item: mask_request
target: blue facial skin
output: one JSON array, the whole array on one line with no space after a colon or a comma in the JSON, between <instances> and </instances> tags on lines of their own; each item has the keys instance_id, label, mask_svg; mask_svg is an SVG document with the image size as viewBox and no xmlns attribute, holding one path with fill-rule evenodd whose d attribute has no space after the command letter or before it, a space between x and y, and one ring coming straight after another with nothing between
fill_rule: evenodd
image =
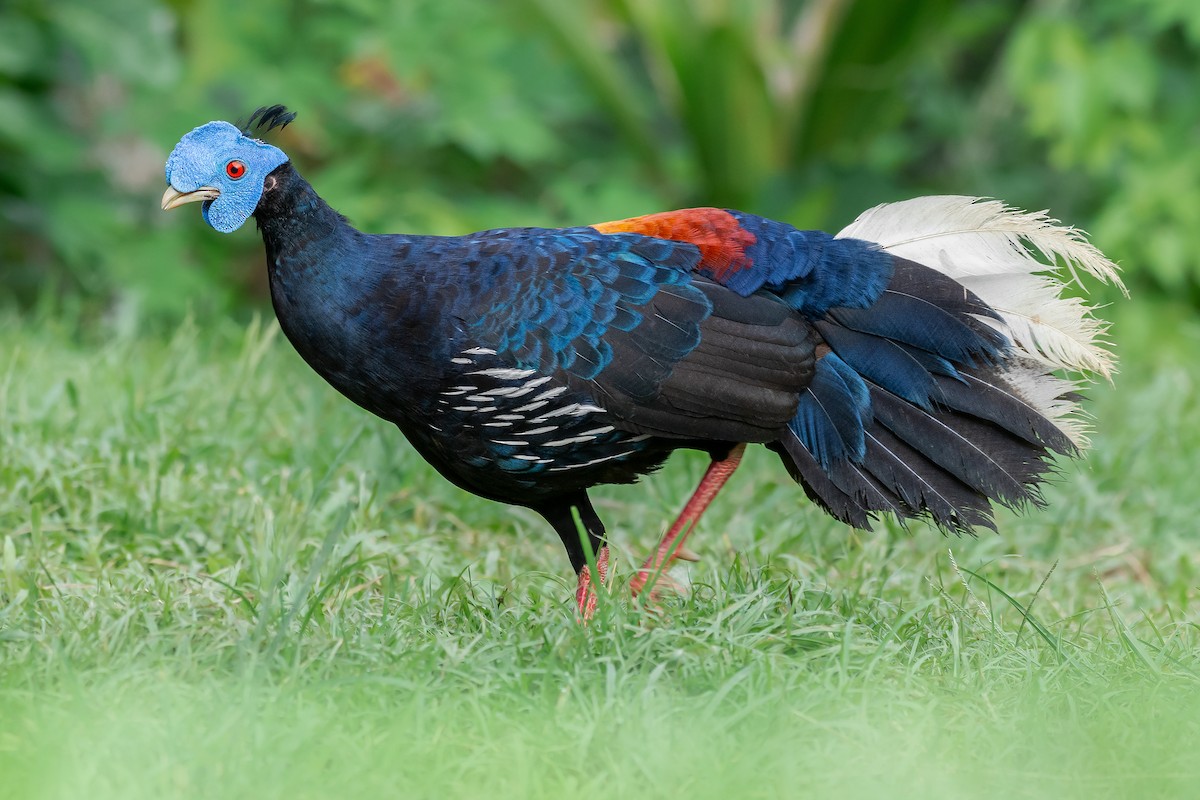
<instances>
[{"instance_id":1,"label":"blue facial skin","mask_svg":"<svg viewBox=\"0 0 1200 800\"><path fill-rule=\"evenodd\" d=\"M166 162L165 173L167 182L179 192L188 193L208 186L220 191L219 197L203 202L202 209L204 219L217 231L227 234L237 230L253 213L263 192L264 179L273 169L290 160L280 149L247 136L229 122L213 121L196 128L184 136L176 146ZM247 169L239 179L230 178L225 167L232 160L242 161Z\"/></svg>"}]
</instances>

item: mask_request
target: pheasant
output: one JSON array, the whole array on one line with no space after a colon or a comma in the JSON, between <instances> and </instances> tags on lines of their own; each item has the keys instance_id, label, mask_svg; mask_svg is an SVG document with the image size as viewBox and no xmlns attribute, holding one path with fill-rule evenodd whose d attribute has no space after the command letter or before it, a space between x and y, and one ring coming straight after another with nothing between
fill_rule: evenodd
<instances>
[{"instance_id":1,"label":"pheasant","mask_svg":"<svg viewBox=\"0 0 1200 800\"><path fill-rule=\"evenodd\" d=\"M500 229L450 236L361 233L321 199L280 149L257 138L295 119L283 106L256 110L245 126L212 121L184 135L166 162L165 211L198 201L207 224L228 234L254 216L263 237L273 305L282 331L309 365L349 400L398 426L414 448L450 482L477 496L538 511L558 534L577 575L576 605L585 621L595 613L597 584L609 579L605 527L588 498L594 485L633 483L682 448L704 451L712 461L695 492L630 583L634 595L653 588L674 559L690 554L684 543L751 443L772 449L811 501L845 524L866 529L882 514L929 521L951 533L994 526L992 506L1035 507L1056 455L1077 457L1087 445L1077 389L1095 376L1111 377L1115 362L1103 339L1105 326L1081 299L1063 296L1062 269L1122 286L1115 266L1076 230L992 200L954 196L925 197L874 207L835 236L729 209L691 208L582 227Z\"/></svg>"}]
</instances>

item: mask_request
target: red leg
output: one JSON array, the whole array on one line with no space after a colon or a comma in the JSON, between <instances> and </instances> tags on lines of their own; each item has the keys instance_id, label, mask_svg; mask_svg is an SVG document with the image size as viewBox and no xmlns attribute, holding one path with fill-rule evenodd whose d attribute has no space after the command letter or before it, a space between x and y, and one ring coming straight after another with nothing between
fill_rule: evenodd
<instances>
[{"instance_id":1,"label":"red leg","mask_svg":"<svg viewBox=\"0 0 1200 800\"><path fill-rule=\"evenodd\" d=\"M579 573L576 599L581 619L585 623L591 619L595 612L597 601L596 589L592 584L591 575L589 566L585 565ZM608 575L609 551L608 546L602 546L596 554L596 565L600 584L606 584Z\"/></svg>"},{"instance_id":2,"label":"red leg","mask_svg":"<svg viewBox=\"0 0 1200 800\"><path fill-rule=\"evenodd\" d=\"M745 444L737 444L725 459L712 462L697 488L671 527L663 537L653 555L648 558L631 582L631 591L636 598L651 581L673 585L671 579L664 574L674 560L678 558L685 542L705 510L738 466L745 449ZM655 589L651 586L651 596L655 595Z\"/></svg>"}]
</instances>

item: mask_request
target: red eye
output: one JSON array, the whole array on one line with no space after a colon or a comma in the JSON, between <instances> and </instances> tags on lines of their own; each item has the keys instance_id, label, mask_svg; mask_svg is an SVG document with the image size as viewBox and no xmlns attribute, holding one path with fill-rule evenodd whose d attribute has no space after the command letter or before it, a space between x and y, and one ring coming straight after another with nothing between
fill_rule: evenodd
<instances>
[{"instance_id":1,"label":"red eye","mask_svg":"<svg viewBox=\"0 0 1200 800\"><path fill-rule=\"evenodd\" d=\"M246 165L241 160L232 160L226 164L226 173L230 179L237 180L243 177L246 172Z\"/></svg>"}]
</instances>

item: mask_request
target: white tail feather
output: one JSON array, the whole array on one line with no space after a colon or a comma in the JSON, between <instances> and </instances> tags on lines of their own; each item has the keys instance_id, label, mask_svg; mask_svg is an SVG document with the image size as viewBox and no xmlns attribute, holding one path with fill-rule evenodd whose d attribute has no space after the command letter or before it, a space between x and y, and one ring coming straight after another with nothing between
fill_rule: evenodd
<instances>
[{"instance_id":1,"label":"white tail feather","mask_svg":"<svg viewBox=\"0 0 1200 800\"><path fill-rule=\"evenodd\" d=\"M1043 212L1023 212L998 201L964 196L933 196L877 206L863 213L837 236L875 242L888 252L935 269L965 285L1004 318L998 326L1022 353L1055 368L1094 372L1110 379L1116 362L1102 339L1108 325L1091 316L1091 308L1080 299L1060 297L1065 283L1053 276L1063 266L1078 284L1080 270L1125 290L1116 267L1075 228L1063 226Z\"/></svg>"},{"instance_id":2,"label":"white tail feather","mask_svg":"<svg viewBox=\"0 0 1200 800\"><path fill-rule=\"evenodd\" d=\"M1077 401L1068 398L1070 394L1082 388L1079 381L1066 379L1051 373L1047 373L1040 363L1026 360L1011 362L1006 366L1003 376L1017 393L1049 420L1081 450L1089 447L1087 418Z\"/></svg>"},{"instance_id":3,"label":"white tail feather","mask_svg":"<svg viewBox=\"0 0 1200 800\"><path fill-rule=\"evenodd\" d=\"M1075 383L1055 376L1048 370L1060 368L1111 377L1116 363L1103 338L1108 325L1092 316L1092 309L1080 298L1061 296L1066 283L1055 275L1064 268L1078 284L1081 270L1126 292L1116 265L1088 242L1081 231L1058 223L1044 212L1024 212L994 200L962 196L933 196L877 206L863 213L837 236L875 242L888 252L940 271L962 284L1000 314L1002 320L983 319L1009 337L1018 353L1006 371L1006 378L1032 404L1081 447L1086 445L1083 423L1072 415L1079 407L1062 396L1077 387ZM1050 369L1035 369L1028 358Z\"/></svg>"}]
</instances>

